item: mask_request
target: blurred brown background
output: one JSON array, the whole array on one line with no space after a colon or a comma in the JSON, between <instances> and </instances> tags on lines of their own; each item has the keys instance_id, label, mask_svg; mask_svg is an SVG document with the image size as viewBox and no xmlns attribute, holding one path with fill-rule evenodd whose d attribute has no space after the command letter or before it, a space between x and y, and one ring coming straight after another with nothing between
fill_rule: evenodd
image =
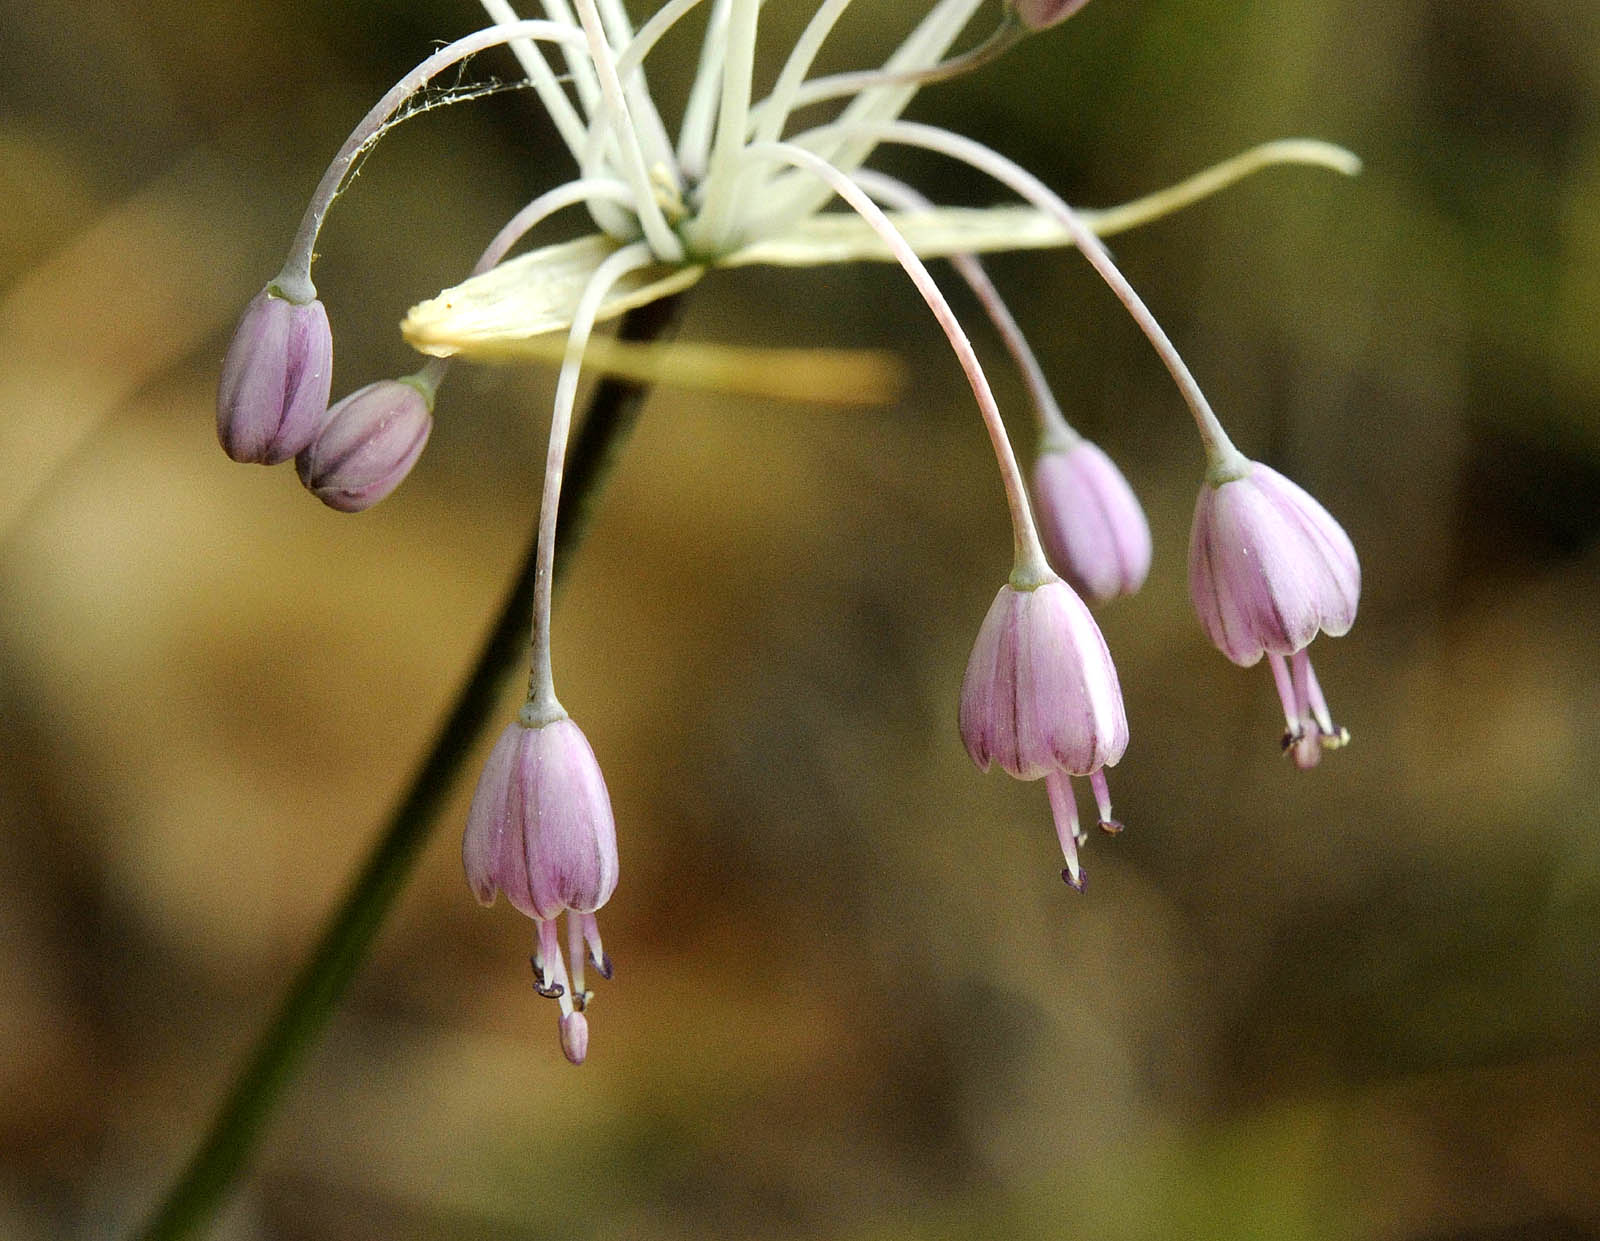
<instances>
[{"instance_id":1,"label":"blurred brown background","mask_svg":"<svg viewBox=\"0 0 1600 1241\"><path fill-rule=\"evenodd\" d=\"M1346 143L1368 160L1361 179L1279 169L1115 244L1119 258L1188 357L1241 447L1297 477L1348 526L1366 569L1357 628L1314 649L1323 685L1356 744L1303 776L1276 754L1281 722L1265 668L1239 671L1208 646L1188 607L1183 562L1200 461L1182 406L1144 341L1075 254L993 262L1072 419L1118 459L1148 506L1158 548L1150 585L1101 614L1122 674L1134 740L1112 781L1127 833L1089 845L1087 894L1066 890L1042 788L974 772L953 727L966 648L1008 567L1004 506L981 428L957 368L908 284L889 268L722 273L692 293L686 338L894 348L912 363L913 384L891 409L842 409L659 392L650 404L558 603L560 690L603 760L619 820L624 880L601 920L618 975L596 998L590 1064L570 1070L528 976L530 923L471 901L457 855L469 780L216 1235L234 1238L1572 1238L1600 1236L1600 670L1600 9L1585 0L1103 0L977 77L925 92L912 113L993 143L1085 206L1129 199L1266 138L1307 134ZM0 695L0 1236L107 1236L140 1214L185 1155L450 701L533 522L550 372L460 367L442 392L433 444L402 491L359 519L324 511L282 470L232 466L213 440L214 377L235 314L275 268L323 163L379 92L434 45L481 23L467 2L0 4ZM568 170L530 96L514 93L424 116L391 134L330 218L316 275L338 336L335 394L413 365L393 326L410 303L459 278L505 216ZM861 0L826 50L825 69L876 64L922 6ZM930 157L883 158L943 201L989 202L998 194ZM1033 441L1017 382L975 313L970 320L1024 448ZM667 46L655 89L674 117L694 52L689 38ZM767 73L812 6L768 4Z\"/></svg>"}]
</instances>

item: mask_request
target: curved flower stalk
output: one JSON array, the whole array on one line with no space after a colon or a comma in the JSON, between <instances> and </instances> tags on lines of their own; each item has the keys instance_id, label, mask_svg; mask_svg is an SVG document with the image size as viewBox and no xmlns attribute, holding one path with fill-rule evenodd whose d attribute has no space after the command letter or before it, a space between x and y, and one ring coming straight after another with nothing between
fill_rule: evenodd
<instances>
[{"instance_id":1,"label":"curved flower stalk","mask_svg":"<svg viewBox=\"0 0 1600 1241\"><path fill-rule=\"evenodd\" d=\"M481 0L492 24L431 54L383 97L345 142L312 198L283 268L269 285L227 372L218 430L244 460L278 460L301 453L301 472L328 502L359 509L387 494L420 453L447 358L503 357L550 333L566 332L551 421L541 508L528 701L495 750L478 788L462 852L479 897L502 891L538 924L538 988L563 999L561 1044L575 1062L588 1053L579 941L601 962L592 914L616 886L616 841L603 779L588 744L556 696L549 646L556 517L575 395L596 323L690 287L717 267L893 261L913 280L962 367L993 449L1012 526L1012 570L981 628L962 692L961 731L975 762L1046 782L1072 884L1081 883L1070 778L1089 778L1105 828L1115 830L1104 771L1123 755L1129 736L1117 675L1101 633L1070 581L1097 600L1137 589L1149 565L1149 534L1139 506L1114 466L1067 427L1032 350L974 256L1001 250L1077 247L1098 271L1157 349L1190 407L1214 470L1243 462L1177 352L1097 238L1153 220L1273 163L1301 163L1353 174L1359 163L1345 150L1308 139L1265 144L1146 198L1103 212L1076 211L1012 162L962 135L899 119L920 86L975 70L1032 33L1061 24L1083 0L1007 0L994 27L953 56L983 0L933 0L883 66L814 78L810 69L850 0L821 0L764 98L754 92L762 0L712 0L707 9L700 60L674 136L647 83L645 64L662 37L702 6L701 0L666 0L635 30L621 0L543 0L544 19L521 19L507 0ZM416 378L370 385L324 414L327 388L266 382L322 357L311 344L283 347L255 318L306 324L322 311L310 273L317 234L354 166L413 95L444 70L497 45L511 49L571 156L574 174L530 203L497 233L469 279L412 308L401 330L433 362ZM951 257L983 302L1027 380L1048 448L1034 487L1040 513L1076 533L1044 537L992 389L968 337L925 264ZM995 178L1024 201L987 208L939 208L864 167L883 142L923 145ZM579 204L587 207L596 232L507 257L550 213ZM1308 663L1288 675L1298 718L1332 735ZM829 122L794 134L796 110L833 100L837 111ZM568 913L574 973L566 975L554 924ZM1062 576L1046 561L1047 537Z\"/></svg>"},{"instance_id":2,"label":"curved flower stalk","mask_svg":"<svg viewBox=\"0 0 1600 1241\"><path fill-rule=\"evenodd\" d=\"M1151 535L1144 512L1127 481L1104 451L1072 429L1062 413L1040 363L1010 309L975 254L951 255L952 265L978 299L1022 374L1039 424L1041 447L1032 475L1032 495L1042 537L1050 562L1080 595L1097 604L1139 590L1148 574L1152 553ZM863 170L854 179L879 202L901 208L926 210L932 205L920 193L893 178Z\"/></svg>"},{"instance_id":3,"label":"curved flower stalk","mask_svg":"<svg viewBox=\"0 0 1600 1241\"><path fill-rule=\"evenodd\" d=\"M1061 23L1076 13L1088 0L1013 0L1012 9L1023 24L1030 30L1042 30Z\"/></svg>"}]
</instances>

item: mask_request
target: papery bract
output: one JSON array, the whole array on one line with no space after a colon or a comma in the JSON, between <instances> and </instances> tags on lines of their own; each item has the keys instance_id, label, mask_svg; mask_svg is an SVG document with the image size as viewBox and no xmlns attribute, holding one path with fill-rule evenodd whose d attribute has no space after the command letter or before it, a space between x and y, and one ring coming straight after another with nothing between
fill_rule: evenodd
<instances>
[{"instance_id":1,"label":"papery bract","mask_svg":"<svg viewBox=\"0 0 1600 1241\"><path fill-rule=\"evenodd\" d=\"M294 457L317 435L327 409L332 373L332 337L327 314L319 299L297 304L268 286L253 298L242 315L223 364L218 390L217 435L229 458L244 463L276 464Z\"/></svg>"}]
</instances>

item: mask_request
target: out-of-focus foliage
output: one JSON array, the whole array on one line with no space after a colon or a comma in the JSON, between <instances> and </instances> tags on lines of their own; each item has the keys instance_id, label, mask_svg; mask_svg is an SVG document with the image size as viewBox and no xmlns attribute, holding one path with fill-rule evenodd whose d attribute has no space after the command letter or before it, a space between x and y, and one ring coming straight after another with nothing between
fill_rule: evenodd
<instances>
[{"instance_id":1,"label":"out-of-focus foliage","mask_svg":"<svg viewBox=\"0 0 1600 1241\"><path fill-rule=\"evenodd\" d=\"M994 144L1086 206L1128 199L1265 138L1304 133L1346 143L1368 161L1358 181L1281 169L1115 244L1120 260L1186 354L1241 447L1301 481L1345 523L1364 559L1366 595L1353 633L1316 651L1324 686L1356 742L1304 776L1276 755L1277 711L1264 669L1240 672L1209 648L1186 602L1182 553L1201 462L1178 399L1136 331L1073 253L993 262L1072 419L1116 456L1150 510L1157 560L1145 592L1104 611L1134 738L1114 777L1126 834L1089 845L1087 894L1065 889L1041 789L972 771L953 725L965 650L1008 565L1004 505L971 399L918 299L892 269L723 273L694 291L685 336L761 343L889 346L919 378L896 408L846 410L659 392L629 447L557 609L557 673L612 785L623 870L604 930L619 973L595 1000L590 1064L570 1070L527 974L528 924L470 900L456 853L467 788L228 1216L228 1237L969 1237L1576 1238L1600 1232L1600 670L1600 8L1571 0L1102 0L976 77L925 92L915 112ZM0 5L0 592L0 1234L98 1235L138 1214L182 1157L418 754L471 655L534 519L549 372L461 368L441 394L434 439L412 479L377 511L353 519L322 509L283 471L231 466L213 442L212 389L232 319L276 265L323 162L381 89L432 46L479 23L468 3ZM502 220L566 168L530 98L516 92L418 117L385 140L330 220L316 275L336 327L336 395L413 365L393 327L408 304L459 278ZM861 0L823 57L827 69L877 63L916 6ZM941 200L989 202L992 188L929 158L888 157ZM975 332L1023 445L1031 439L1020 390L992 336ZM694 40L668 44L657 93L679 100ZM763 14L781 48L810 13L787 0Z\"/></svg>"}]
</instances>

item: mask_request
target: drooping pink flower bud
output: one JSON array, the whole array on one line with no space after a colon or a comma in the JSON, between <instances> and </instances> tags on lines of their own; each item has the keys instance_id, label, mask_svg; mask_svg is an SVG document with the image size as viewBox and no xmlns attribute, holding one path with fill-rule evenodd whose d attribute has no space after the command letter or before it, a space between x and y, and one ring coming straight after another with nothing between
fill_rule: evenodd
<instances>
[{"instance_id":1,"label":"drooping pink flower bud","mask_svg":"<svg viewBox=\"0 0 1600 1241\"><path fill-rule=\"evenodd\" d=\"M968 664L961 691L959 725L967 751L981 771L995 764L1022 780L1045 778L1067 868L1063 877L1076 888L1082 885L1076 846L1083 840L1068 776L1089 776L1099 805L1101 826L1109 831L1121 830L1111 814L1109 793L1102 769L1118 762L1127 747L1128 729L1117 673L1101 633L1086 605L1066 583L1054 577L1033 589L1019 589L1009 584L1000 590L982 624Z\"/></svg>"},{"instance_id":2,"label":"drooping pink flower bud","mask_svg":"<svg viewBox=\"0 0 1600 1241\"><path fill-rule=\"evenodd\" d=\"M570 1060L580 1064L587 1050L587 1022L580 1017L590 997L583 984L583 951L605 979L611 977L612 967L602 945L594 913L613 894L618 878L618 860L612 811L604 779L589 743L577 725L566 717L532 727L520 719L507 727L492 750L475 792L463 841L463 860L469 883L480 902L489 904L499 892L537 924L537 946L533 961L539 994L560 1001L562 1047ZM558 935L557 919L564 911L568 916L572 974L569 978Z\"/></svg>"},{"instance_id":3,"label":"drooping pink flower bud","mask_svg":"<svg viewBox=\"0 0 1600 1241\"><path fill-rule=\"evenodd\" d=\"M217 427L219 440L230 459L244 463L276 464L295 456L316 436L327 409L332 371L332 337L326 311L319 299L297 304L269 284L249 303L240 320L223 364L218 392Z\"/></svg>"},{"instance_id":4,"label":"drooping pink flower bud","mask_svg":"<svg viewBox=\"0 0 1600 1241\"><path fill-rule=\"evenodd\" d=\"M357 512L372 507L396 488L412 468L426 444L432 429L432 389L409 378L383 380L367 385L333 405L316 437L296 456L296 470L303 484L323 503L341 512Z\"/></svg>"},{"instance_id":5,"label":"drooping pink flower bud","mask_svg":"<svg viewBox=\"0 0 1600 1241\"><path fill-rule=\"evenodd\" d=\"M1087 0L1012 0L1012 9L1027 28L1034 31L1042 30L1063 22L1083 7Z\"/></svg>"},{"instance_id":6,"label":"drooping pink flower bud","mask_svg":"<svg viewBox=\"0 0 1600 1241\"><path fill-rule=\"evenodd\" d=\"M1126 479L1102 449L1084 438L1064 447L1046 447L1035 461L1032 482L1040 533L1052 566L1088 601L1099 603L1138 591L1148 575L1153 549L1147 518Z\"/></svg>"},{"instance_id":7,"label":"drooping pink flower bud","mask_svg":"<svg viewBox=\"0 0 1600 1241\"><path fill-rule=\"evenodd\" d=\"M1270 467L1251 461L1243 474L1221 482L1202 484L1193 519L1189 557L1190 590L1196 611L1211 640L1234 663L1250 667L1267 654L1287 720L1284 747L1302 769L1316 765L1322 750L1336 748L1347 742L1349 733L1333 724L1305 649L1319 631L1338 637L1349 630L1356 615L1360 590L1360 566L1353 546L1342 528L1314 498Z\"/></svg>"}]
</instances>

